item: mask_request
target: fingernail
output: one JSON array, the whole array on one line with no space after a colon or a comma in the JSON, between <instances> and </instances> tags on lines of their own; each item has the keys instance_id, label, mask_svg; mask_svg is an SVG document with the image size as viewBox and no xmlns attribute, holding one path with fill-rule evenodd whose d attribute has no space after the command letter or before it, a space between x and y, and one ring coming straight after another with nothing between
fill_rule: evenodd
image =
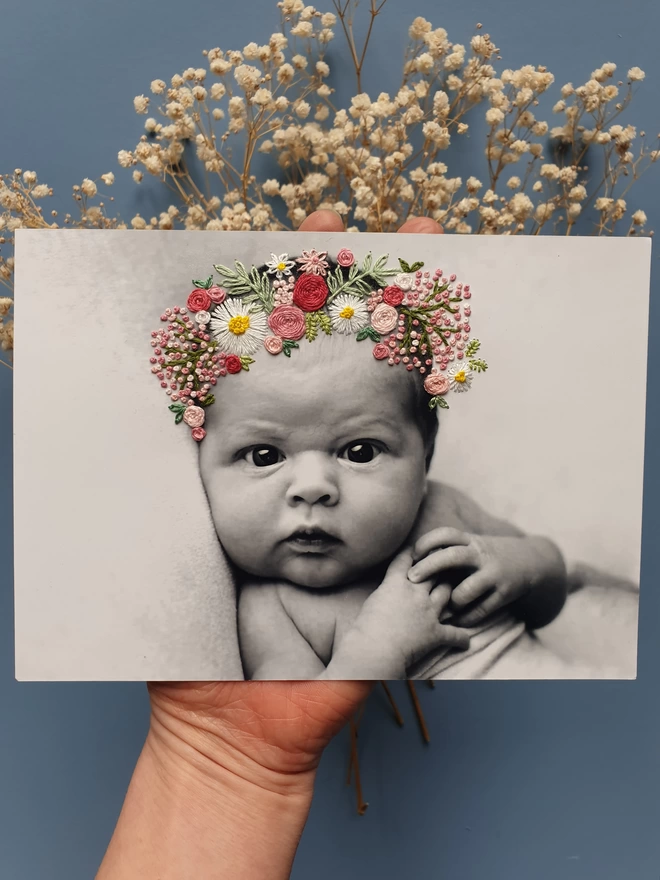
<instances>
[{"instance_id":1,"label":"fingernail","mask_svg":"<svg viewBox=\"0 0 660 880\"><path fill-rule=\"evenodd\" d=\"M408 575L408 579L413 582L416 583L420 581L419 573L413 570L411 570Z\"/></svg>"}]
</instances>

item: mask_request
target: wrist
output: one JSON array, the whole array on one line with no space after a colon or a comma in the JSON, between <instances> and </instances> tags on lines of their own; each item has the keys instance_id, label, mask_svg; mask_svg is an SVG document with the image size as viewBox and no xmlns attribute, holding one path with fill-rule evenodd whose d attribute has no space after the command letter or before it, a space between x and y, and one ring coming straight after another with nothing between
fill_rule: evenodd
<instances>
[{"instance_id":1,"label":"wrist","mask_svg":"<svg viewBox=\"0 0 660 880\"><path fill-rule=\"evenodd\" d=\"M288 878L295 853L311 805L314 770L293 779L246 768L225 746L217 746L213 752L190 743L187 735L174 745L153 723L137 764L118 824L96 880L128 880L138 876L146 880L181 880L193 876L203 880L225 877L244 879L282 880Z\"/></svg>"}]
</instances>

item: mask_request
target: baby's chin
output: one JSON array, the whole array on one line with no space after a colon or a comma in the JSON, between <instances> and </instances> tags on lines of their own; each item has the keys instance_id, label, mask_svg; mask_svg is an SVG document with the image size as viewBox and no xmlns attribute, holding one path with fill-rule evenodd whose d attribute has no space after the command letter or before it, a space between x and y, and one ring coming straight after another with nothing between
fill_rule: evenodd
<instances>
[{"instance_id":1,"label":"baby's chin","mask_svg":"<svg viewBox=\"0 0 660 880\"><path fill-rule=\"evenodd\" d=\"M272 578L274 574L278 579L285 580L297 586L309 589L327 589L345 586L360 579L364 573L362 569L344 564L333 558L316 554L302 554L297 557L286 561L275 574L272 570L261 575L267 578Z\"/></svg>"}]
</instances>

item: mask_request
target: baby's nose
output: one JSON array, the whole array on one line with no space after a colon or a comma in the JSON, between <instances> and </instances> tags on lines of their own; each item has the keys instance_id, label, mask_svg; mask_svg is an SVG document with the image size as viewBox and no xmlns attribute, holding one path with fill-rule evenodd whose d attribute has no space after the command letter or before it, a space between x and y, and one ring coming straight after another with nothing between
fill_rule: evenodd
<instances>
[{"instance_id":1,"label":"baby's nose","mask_svg":"<svg viewBox=\"0 0 660 880\"><path fill-rule=\"evenodd\" d=\"M330 506L336 505L339 499L339 491L335 473L330 462L323 455L315 453L306 453L295 461L290 482L287 491L287 502L293 506L303 503Z\"/></svg>"}]
</instances>

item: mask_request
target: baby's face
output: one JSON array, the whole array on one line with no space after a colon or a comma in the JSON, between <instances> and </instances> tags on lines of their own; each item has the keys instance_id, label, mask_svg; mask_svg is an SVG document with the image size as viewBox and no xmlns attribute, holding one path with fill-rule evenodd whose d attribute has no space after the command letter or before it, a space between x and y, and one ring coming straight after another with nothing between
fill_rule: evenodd
<instances>
[{"instance_id":1,"label":"baby's face","mask_svg":"<svg viewBox=\"0 0 660 880\"><path fill-rule=\"evenodd\" d=\"M346 584L393 556L412 528L423 497L426 480L424 440L412 413L411 376L401 366L393 367L374 359L369 341L357 343L354 337L334 336L301 343L290 359L259 352L249 374L223 377L215 388L216 401L207 411L207 435L200 447L200 469L218 536L231 561L250 574L317 588Z\"/></svg>"}]
</instances>

